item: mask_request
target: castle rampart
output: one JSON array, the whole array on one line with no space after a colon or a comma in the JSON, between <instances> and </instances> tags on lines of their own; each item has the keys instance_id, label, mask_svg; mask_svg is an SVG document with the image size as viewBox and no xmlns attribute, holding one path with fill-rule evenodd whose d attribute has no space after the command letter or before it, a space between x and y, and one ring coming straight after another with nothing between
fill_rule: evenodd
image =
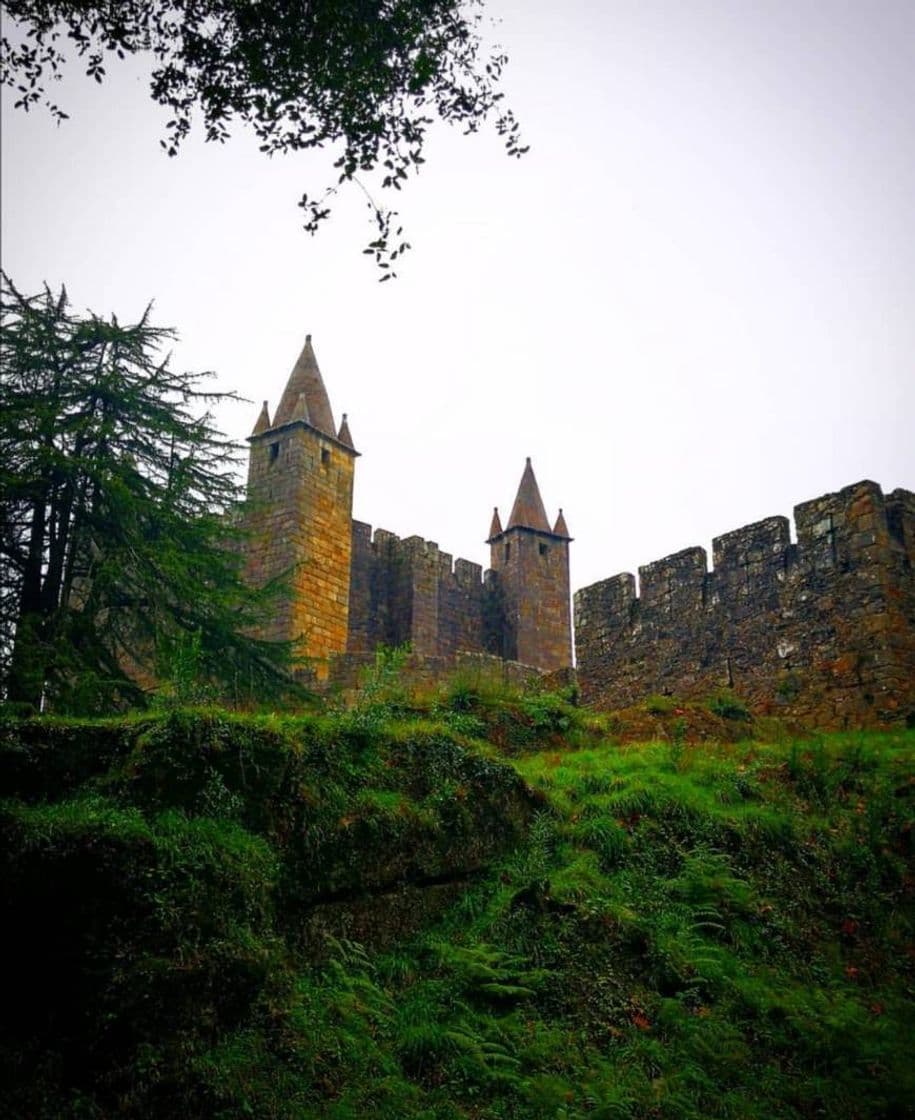
<instances>
[{"instance_id":1,"label":"castle rampart","mask_svg":"<svg viewBox=\"0 0 915 1120\"><path fill-rule=\"evenodd\" d=\"M500 595L492 572L484 574L481 565L440 551L437 543L415 536L402 539L384 529L373 530L368 524L354 520L350 584L348 653L373 652L380 645L397 646L409 643L414 655L447 658L459 652L500 654L499 641Z\"/></svg>"},{"instance_id":2,"label":"castle rampart","mask_svg":"<svg viewBox=\"0 0 915 1120\"><path fill-rule=\"evenodd\" d=\"M415 536L405 538L352 519L353 478L357 455L345 413L338 429L309 335L289 378L273 418L265 400L250 437L245 576L257 587L278 577L287 580L288 592L258 627L259 636L293 642L318 682L345 671L345 657L372 653L380 646L409 646L413 656L450 664L457 654L489 655L521 664L524 671L551 673L571 668L571 623L569 606L568 547L571 540L561 511L551 530L529 458L526 464L512 512L504 532L495 510L488 539L494 553L493 571L484 574L481 565L441 552L437 543Z\"/></svg>"},{"instance_id":3,"label":"castle rampart","mask_svg":"<svg viewBox=\"0 0 915 1120\"><path fill-rule=\"evenodd\" d=\"M909 717L915 712L915 494L901 489L885 496L878 485L867 480L795 507L796 544L791 544L789 521L775 516L714 539L712 571L708 570L704 548L690 548L640 568L639 597L633 575L624 573L579 591L575 597L578 676L585 700L604 708L622 707L654 692L692 699L731 687L760 711L779 712L824 726L876 725Z\"/></svg>"}]
</instances>

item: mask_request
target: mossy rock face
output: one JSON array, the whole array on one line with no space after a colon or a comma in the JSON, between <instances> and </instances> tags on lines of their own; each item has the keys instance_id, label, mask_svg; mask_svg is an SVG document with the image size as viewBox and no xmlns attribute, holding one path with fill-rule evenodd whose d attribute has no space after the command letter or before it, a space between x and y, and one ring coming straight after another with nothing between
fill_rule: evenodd
<instances>
[{"instance_id":1,"label":"mossy rock face","mask_svg":"<svg viewBox=\"0 0 915 1120\"><path fill-rule=\"evenodd\" d=\"M284 910L299 909L327 896L381 890L402 882L466 873L479 868L522 834L525 823L538 804L514 771L498 759L469 752L448 729L419 730L393 735L380 731L369 735L346 719L296 719L277 726L214 715L176 714L144 728L131 749L100 783L119 800L144 808L178 809L191 815L227 815L266 838L282 853Z\"/></svg>"},{"instance_id":2,"label":"mossy rock face","mask_svg":"<svg viewBox=\"0 0 915 1120\"><path fill-rule=\"evenodd\" d=\"M16 797L26 801L57 799L82 787L87 783L105 774L129 752L148 721L144 718L134 720L72 720L35 718L21 721L0 720L0 798Z\"/></svg>"},{"instance_id":3,"label":"mossy rock face","mask_svg":"<svg viewBox=\"0 0 915 1120\"><path fill-rule=\"evenodd\" d=\"M332 954L334 941L347 940L359 943L376 951L388 949L400 942L409 940L417 931L433 923L480 877L477 873L460 874L442 881L426 881L401 884L384 891L363 893L315 904L288 937L309 960L322 962Z\"/></svg>"},{"instance_id":4,"label":"mossy rock face","mask_svg":"<svg viewBox=\"0 0 915 1120\"><path fill-rule=\"evenodd\" d=\"M264 1007L284 998L294 969L327 956L328 937L343 937L381 946L408 935L440 913L491 861L519 840L538 804L516 772L495 758L472 754L445 728L398 732L360 727L346 716L269 721L218 712L178 712L144 719L80 722L28 720L4 725L0 819L0 910L18 980L6 999L10 1032L0 1035L0 1061L13 1112L64 1115L62 1085L77 1095L104 1083L103 1097L113 1101L128 1082L145 1102L170 1099L169 1080L217 1039L264 1014ZM139 1062L148 1081L138 1090L134 1073ZM46 1090L53 1105L40 1104Z\"/></svg>"},{"instance_id":5,"label":"mossy rock face","mask_svg":"<svg viewBox=\"0 0 915 1120\"><path fill-rule=\"evenodd\" d=\"M0 906L10 959L17 961L15 981L7 993L5 1021L14 1033L1 1039L4 1062L15 1052L19 1063L40 1065L52 1053L64 1083L113 1076L128 1069L142 1048L160 1046L164 1039L195 1038L232 1029L250 1013L271 975L286 957L284 946L273 930L273 900L278 864L268 844L232 823L168 812L146 819L133 809L119 809L97 796L83 796L54 804L30 807L6 802L0 815L2 898Z\"/></svg>"},{"instance_id":6,"label":"mossy rock face","mask_svg":"<svg viewBox=\"0 0 915 1120\"><path fill-rule=\"evenodd\" d=\"M473 753L448 728L368 736L345 719L256 720L219 713L176 712L159 718L74 724L30 722L5 727L3 792L26 801L59 797L89 789L121 806L133 806L146 815L173 809L191 816L225 817L266 838L282 850L304 882L303 895L377 887L399 879L434 876L478 865L518 837L537 802L515 772L496 757ZM377 852L371 861L361 857L367 847Z\"/></svg>"}]
</instances>

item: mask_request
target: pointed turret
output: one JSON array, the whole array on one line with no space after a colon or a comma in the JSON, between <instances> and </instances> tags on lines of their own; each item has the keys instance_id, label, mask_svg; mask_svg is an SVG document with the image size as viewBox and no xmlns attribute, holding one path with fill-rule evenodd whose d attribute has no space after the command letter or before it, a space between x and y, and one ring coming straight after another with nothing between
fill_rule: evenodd
<instances>
[{"instance_id":1,"label":"pointed turret","mask_svg":"<svg viewBox=\"0 0 915 1120\"><path fill-rule=\"evenodd\" d=\"M499 514L497 507L494 507L487 543L500 536L503 531Z\"/></svg>"},{"instance_id":2,"label":"pointed turret","mask_svg":"<svg viewBox=\"0 0 915 1120\"><path fill-rule=\"evenodd\" d=\"M355 450L347 419L347 414L343 413L342 420L337 438L342 444Z\"/></svg>"},{"instance_id":3,"label":"pointed turret","mask_svg":"<svg viewBox=\"0 0 915 1120\"><path fill-rule=\"evenodd\" d=\"M497 512L493 519L490 540L492 577L489 585L495 600L491 625L496 636L493 645L503 657L546 671L564 668L572 664L571 620L569 586L569 535L562 509L551 530L531 462L528 457L510 517L503 531Z\"/></svg>"},{"instance_id":4,"label":"pointed turret","mask_svg":"<svg viewBox=\"0 0 915 1120\"><path fill-rule=\"evenodd\" d=\"M564 517L562 508L561 507L552 532L556 535L571 539L567 525Z\"/></svg>"},{"instance_id":5,"label":"pointed turret","mask_svg":"<svg viewBox=\"0 0 915 1120\"><path fill-rule=\"evenodd\" d=\"M276 605L252 630L258 638L287 643L308 660L319 680L327 678L331 657L346 651L349 632L349 603L353 541L352 498L356 452L345 416L338 433L309 335L290 375L272 420L265 403L251 437L247 491L251 504L245 515L245 578L256 588L296 571Z\"/></svg>"},{"instance_id":6,"label":"pointed turret","mask_svg":"<svg viewBox=\"0 0 915 1120\"><path fill-rule=\"evenodd\" d=\"M309 334L299 357L291 373L274 418L274 428L298 418L294 414L300 394L304 394L310 425L334 439L336 430L329 400L311 343L311 335Z\"/></svg>"},{"instance_id":7,"label":"pointed turret","mask_svg":"<svg viewBox=\"0 0 915 1120\"><path fill-rule=\"evenodd\" d=\"M256 436L269 429L271 425L268 408L268 402L265 400L263 404L252 433L252 436Z\"/></svg>"},{"instance_id":8,"label":"pointed turret","mask_svg":"<svg viewBox=\"0 0 915 1120\"><path fill-rule=\"evenodd\" d=\"M544 505L533 471L530 457L528 457L516 497L506 529L519 527L528 528L549 533L551 532Z\"/></svg>"}]
</instances>

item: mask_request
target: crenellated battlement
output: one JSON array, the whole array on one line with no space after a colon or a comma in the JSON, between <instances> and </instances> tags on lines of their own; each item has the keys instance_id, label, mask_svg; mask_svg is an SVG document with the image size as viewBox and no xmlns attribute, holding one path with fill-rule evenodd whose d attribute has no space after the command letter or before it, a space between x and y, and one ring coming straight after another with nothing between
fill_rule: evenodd
<instances>
[{"instance_id":1,"label":"crenellated battlement","mask_svg":"<svg viewBox=\"0 0 915 1120\"><path fill-rule=\"evenodd\" d=\"M627 572L581 590L574 597L579 676L585 696L607 707L623 706L653 691L690 697L732 686L760 704L784 708L834 723L884 721L915 705L915 494L901 489L885 496L876 482L864 481L799 505L793 510L798 543L792 543L788 518L774 516L714 538L711 570L703 547L687 549L639 568L638 595L635 578Z\"/></svg>"},{"instance_id":2,"label":"crenellated battlement","mask_svg":"<svg viewBox=\"0 0 915 1120\"><path fill-rule=\"evenodd\" d=\"M799 505L794 509L795 544L788 517L774 516L718 536L710 549L691 547L641 567L637 579L627 572L580 590L574 598L579 677L585 699L603 706L622 706L654 691L693 698L731 686L762 710L781 710L826 726L885 722L915 716L915 494L903 489L884 495L877 483L866 480ZM293 643L325 681L335 658L370 655L381 645L407 645L424 664L451 664L457 655L492 656L548 673L569 671L572 659L569 583L569 530L562 509L553 522L547 514L529 458L505 526L494 508L488 536L491 569L441 550L438 543L417 535L404 537L351 518L356 452L346 415L337 427L309 335L273 414L265 401L250 437L245 577L257 587L281 578L289 588L258 627L259 636Z\"/></svg>"},{"instance_id":3,"label":"crenellated battlement","mask_svg":"<svg viewBox=\"0 0 915 1120\"><path fill-rule=\"evenodd\" d=\"M572 653L568 563L569 531L561 509L551 530L530 460L526 464L509 521L504 532L496 510L490 525L489 544L505 539L492 571L439 549L438 543L416 535L405 538L351 518L356 451L346 414L337 428L309 334L272 419L268 400L263 404L251 435L248 492L252 502L246 520L245 577L257 587L277 577L288 580L288 591L257 629L261 636L295 642L301 655L312 660L317 678L327 680L334 656L370 654L380 645L410 645L415 656L445 663L457 653L490 655L548 672L571 669Z\"/></svg>"},{"instance_id":4,"label":"crenellated battlement","mask_svg":"<svg viewBox=\"0 0 915 1120\"><path fill-rule=\"evenodd\" d=\"M349 653L373 651L379 644L398 645L408 643L416 654L428 656L449 656L459 651L500 654L499 641L495 631L499 615L497 582L490 571L485 574L481 565L440 550L438 543L416 536L401 538L385 529L374 529L364 522L354 521L350 590Z\"/></svg>"},{"instance_id":5,"label":"crenellated battlement","mask_svg":"<svg viewBox=\"0 0 915 1120\"><path fill-rule=\"evenodd\" d=\"M441 579L445 580L451 578L457 586L467 588L484 584L484 571L481 564L461 558L454 559L452 555L441 551L437 542L427 540L417 535L401 538L392 532L381 528L373 529L370 524L353 520L353 546L380 559L389 561L393 556L400 555L416 562L425 562L437 567Z\"/></svg>"}]
</instances>

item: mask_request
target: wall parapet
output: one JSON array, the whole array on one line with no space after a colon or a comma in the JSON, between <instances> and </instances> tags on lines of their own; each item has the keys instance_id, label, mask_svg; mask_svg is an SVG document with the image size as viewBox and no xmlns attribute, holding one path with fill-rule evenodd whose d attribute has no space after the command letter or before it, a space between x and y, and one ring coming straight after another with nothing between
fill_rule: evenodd
<instances>
[{"instance_id":1,"label":"wall parapet","mask_svg":"<svg viewBox=\"0 0 915 1120\"><path fill-rule=\"evenodd\" d=\"M453 578L456 584L463 586L483 585L484 579L484 570L481 564L458 557L440 550L438 543L416 535L403 538L393 532L353 519L353 538L354 546L370 552L379 559L388 559L393 552L413 559L425 561L438 568L442 578Z\"/></svg>"},{"instance_id":2,"label":"wall parapet","mask_svg":"<svg viewBox=\"0 0 915 1120\"><path fill-rule=\"evenodd\" d=\"M460 651L499 654L497 646L499 599L498 581L479 564L442 551L436 542L414 535L405 538L354 520L350 591L350 623L347 649L349 653L371 652L380 645L398 646L408 643L418 656L450 656Z\"/></svg>"},{"instance_id":3,"label":"wall parapet","mask_svg":"<svg viewBox=\"0 0 915 1120\"><path fill-rule=\"evenodd\" d=\"M653 691L689 697L733 686L759 705L819 720L825 726L893 721L915 709L915 494L901 489L884 496L878 484L866 480L795 507L796 545L791 542L789 520L782 516L767 518L714 538L711 570L703 547L689 548L639 568L639 594L633 574L623 573L580 590L574 597L579 679L585 698L606 707L624 706Z\"/></svg>"}]
</instances>

